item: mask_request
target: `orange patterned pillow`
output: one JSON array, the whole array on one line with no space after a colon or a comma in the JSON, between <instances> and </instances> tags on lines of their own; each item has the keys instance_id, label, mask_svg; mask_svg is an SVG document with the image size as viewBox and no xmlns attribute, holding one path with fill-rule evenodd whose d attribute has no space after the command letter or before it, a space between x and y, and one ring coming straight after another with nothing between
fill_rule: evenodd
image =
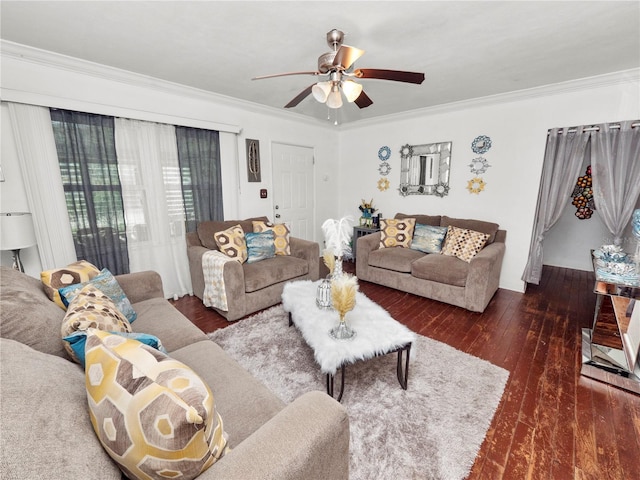
<instances>
[{"instance_id":1,"label":"orange patterned pillow","mask_svg":"<svg viewBox=\"0 0 640 480\"><path fill-rule=\"evenodd\" d=\"M381 219L380 222L381 233L380 248L399 247L409 248L412 240L415 226L415 218L407 218L403 219Z\"/></svg>"},{"instance_id":2,"label":"orange patterned pillow","mask_svg":"<svg viewBox=\"0 0 640 480\"><path fill-rule=\"evenodd\" d=\"M471 230L456 227L449 225L447 233L441 254L451 256L455 256L468 263L476 256L479 251L483 248L490 236L491 235Z\"/></svg>"}]
</instances>

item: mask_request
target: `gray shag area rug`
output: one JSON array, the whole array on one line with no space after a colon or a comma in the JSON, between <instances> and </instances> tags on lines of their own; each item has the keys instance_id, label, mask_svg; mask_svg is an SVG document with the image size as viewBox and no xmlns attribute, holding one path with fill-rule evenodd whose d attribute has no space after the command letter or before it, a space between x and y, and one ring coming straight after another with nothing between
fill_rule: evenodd
<instances>
[{"instance_id":1,"label":"gray shag area rug","mask_svg":"<svg viewBox=\"0 0 640 480\"><path fill-rule=\"evenodd\" d=\"M419 479L458 480L468 475L500 401L509 372L488 362L455 349L443 343L418 335L417 343L412 346L408 390L401 389L396 376L396 353L347 366L345 392L341 402L347 409L350 420L350 479L355 480L382 479ZM326 391L326 379L314 360L313 352L294 326L288 327L288 314L278 305L213 333L208 336L285 402L289 403L305 392L313 390ZM336 390L339 390L339 378L336 378Z\"/></svg>"}]
</instances>

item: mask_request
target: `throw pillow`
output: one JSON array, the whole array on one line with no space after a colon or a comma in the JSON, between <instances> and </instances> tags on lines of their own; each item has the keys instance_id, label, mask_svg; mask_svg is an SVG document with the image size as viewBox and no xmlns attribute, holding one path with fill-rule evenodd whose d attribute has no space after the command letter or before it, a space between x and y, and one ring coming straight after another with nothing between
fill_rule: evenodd
<instances>
[{"instance_id":1,"label":"throw pillow","mask_svg":"<svg viewBox=\"0 0 640 480\"><path fill-rule=\"evenodd\" d=\"M85 355L86 339L87 335L86 331L77 331L62 339L67 342L81 365L85 368ZM131 333L114 331L109 333L115 334L138 341L167 354L166 350L162 344L159 338L153 335L144 333L132 332Z\"/></svg>"},{"instance_id":2,"label":"throw pillow","mask_svg":"<svg viewBox=\"0 0 640 480\"><path fill-rule=\"evenodd\" d=\"M274 239L275 255L291 255L290 244L290 228L285 224L274 224L270 222L258 221L253 221L253 232L256 233L272 230L274 233Z\"/></svg>"},{"instance_id":3,"label":"throw pillow","mask_svg":"<svg viewBox=\"0 0 640 480\"><path fill-rule=\"evenodd\" d=\"M100 270L90 263L84 260L80 260L69 265L67 267L43 271L40 275L44 290L48 297L63 309L66 308L59 294L59 289L71 285L87 281L93 278L99 274Z\"/></svg>"},{"instance_id":4,"label":"throw pillow","mask_svg":"<svg viewBox=\"0 0 640 480\"><path fill-rule=\"evenodd\" d=\"M138 317L126 295L115 278L108 269L104 268L100 273L89 281L64 287L59 289L59 294L66 308L73 299L74 299L84 286L91 284L107 295L114 303L118 309L127 319L131 323Z\"/></svg>"},{"instance_id":5,"label":"throw pillow","mask_svg":"<svg viewBox=\"0 0 640 480\"><path fill-rule=\"evenodd\" d=\"M90 416L95 432L106 451L120 466L129 479L179 478L185 480L195 478L225 454L228 448L222 420L216 409L212 392L202 379L186 365L140 342L91 328L87 335L85 377Z\"/></svg>"},{"instance_id":6,"label":"throw pillow","mask_svg":"<svg viewBox=\"0 0 640 480\"><path fill-rule=\"evenodd\" d=\"M220 251L227 255L227 256L236 260L240 263L244 263L247 259L247 248L245 240L244 232L239 224L225 230L214 233L214 238Z\"/></svg>"},{"instance_id":7,"label":"throw pillow","mask_svg":"<svg viewBox=\"0 0 640 480\"><path fill-rule=\"evenodd\" d=\"M406 218L404 219L380 219L380 225L381 233L380 248L399 247L409 248L412 240L415 223L415 218Z\"/></svg>"},{"instance_id":8,"label":"throw pillow","mask_svg":"<svg viewBox=\"0 0 640 480\"><path fill-rule=\"evenodd\" d=\"M447 227L434 226L430 225L416 224L410 248L416 250L426 253L441 253L443 242L447 233Z\"/></svg>"},{"instance_id":9,"label":"throw pillow","mask_svg":"<svg viewBox=\"0 0 640 480\"><path fill-rule=\"evenodd\" d=\"M442 250L442 254L456 257L469 263L485 245L490 236L489 234L478 232L472 230L464 229L448 225L448 229Z\"/></svg>"},{"instance_id":10,"label":"throw pillow","mask_svg":"<svg viewBox=\"0 0 640 480\"><path fill-rule=\"evenodd\" d=\"M131 327L127 319L120 313L111 299L97 288L89 283L79 292L69 305L68 309L61 326L61 334L63 338L68 336L77 331L85 331L90 328L97 328L101 330L108 331L131 332ZM68 342L64 342L65 348L71 357L75 362L80 363L80 359L76 356L74 351Z\"/></svg>"},{"instance_id":11,"label":"throw pillow","mask_svg":"<svg viewBox=\"0 0 640 480\"><path fill-rule=\"evenodd\" d=\"M247 233L245 236L248 254L247 263L252 263L271 258L275 256L274 233L271 229L265 232L255 233Z\"/></svg>"}]
</instances>

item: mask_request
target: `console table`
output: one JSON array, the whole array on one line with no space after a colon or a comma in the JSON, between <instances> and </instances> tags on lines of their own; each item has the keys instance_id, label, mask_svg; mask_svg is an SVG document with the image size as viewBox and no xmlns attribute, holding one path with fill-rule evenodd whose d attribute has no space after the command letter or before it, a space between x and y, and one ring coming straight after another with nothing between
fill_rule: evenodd
<instances>
[{"instance_id":1,"label":"console table","mask_svg":"<svg viewBox=\"0 0 640 480\"><path fill-rule=\"evenodd\" d=\"M356 262L356 257L357 241L360 237L377 232L381 229L378 228L370 227L355 226L352 241L352 249L353 261Z\"/></svg>"},{"instance_id":2,"label":"console table","mask_svg":"<svg viewBox=\"0 0 640 480\"><path fill-rule=\"evenodd\" d=\"M582 329L582 363L581 374L613 385L640 394L640 369L637 360L640 343L638 336L640 318L636 312L632 317L632 308L640 309L640 284L627 283L612 276L604 276L599 273L592 251L592 256L596 280L594 288L597 298L592 327Z\"/></svg>"}]
</instances>

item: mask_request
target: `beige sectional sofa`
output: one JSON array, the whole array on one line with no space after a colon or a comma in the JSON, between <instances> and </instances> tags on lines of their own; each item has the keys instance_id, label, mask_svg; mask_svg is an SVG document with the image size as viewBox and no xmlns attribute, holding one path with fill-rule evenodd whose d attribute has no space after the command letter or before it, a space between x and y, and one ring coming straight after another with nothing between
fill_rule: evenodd
<instances>
[{"instance_id":1,"label":"beige sectional sofa","mask_svg":"<svg viewBox=\"0 0 640 480\"><path fill-rule=\"evenodd\" d=\"M360 237L357 241L356 275L360 279L461 307L474 312L483 312L499 287L500 275L505 250L506 230L500 230L498 224L476 220L451 218L446 216L416 215L399 214L394 217L398 219L415 218L418 224L448 227L452 226L489 234L489 238L486 244L469 263L456 257L434 253L426 253L408 248L397 247L389 248L380 248L381 232Z\"/></svg>"},{"instance_id":2,"label":"beige sectional sofa","mask_svg":"<svg viewBox=\"0 0 640 480\"><path fill-rule=\"evenodd\" d=\"M160 276L153 272L141 272L116 277L137 313L137 318L131 325L134 331L148 333L159 337L171 356L192 368L210 387L229 438L230 451L198 478L206 479L347 479L349 459L349 420L344 408L324 392L308 392L287 406L231 358L164 298ZM7 267L0 267L0 368L1 401L0 420L0 477L4 479L32 479L39 478L76 480L121 479L121 472L102 447L90 423L85 385L85 373L81 366L70 360L63 346L61 326L65 312L45 295L40 281Z\"/></svg>"},{"instance_id":3,"label":"beige sectional sofa","mask_svg":"<svg viewBox=\"0 0 640 480\"><path fill-rule=\"evenodd\" d=\"M254 263L227 262L224 267L224 282L229 310L214 309L230 321L239 319L247 315L280 303L284 284L289 281L308 279L314 281L319 278L319 263L320 251L317 243L290 236L291 255L280 255ZM219 250L213 234L239 224L245 233L253 231L252 221L268 221L267 217L257 217L243 220L210 221L198 223L197 232L187 233L187 250L191 277L194 294L199 298L203 298L205 284L201 258L209 250Z\"/></svg>"}]
</instances>

